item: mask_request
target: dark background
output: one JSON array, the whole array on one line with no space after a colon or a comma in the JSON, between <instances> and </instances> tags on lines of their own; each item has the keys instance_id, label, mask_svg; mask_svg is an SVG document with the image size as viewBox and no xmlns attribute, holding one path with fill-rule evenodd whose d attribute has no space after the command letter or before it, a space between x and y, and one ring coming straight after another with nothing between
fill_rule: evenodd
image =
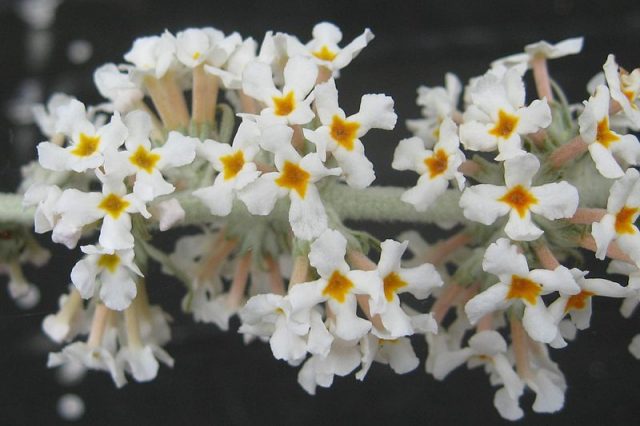
<instances>
[{"instance_id":1,"label":"dark background","mask_svg":"<svg viewBox=\"0 0 640 426\"><path fill-rule=\"evenodd\" d=\"M463 80L483 73L492 59L521 51L525 44L543 39L555 42L571 36L585 35L584 54L551 62L550 71L574 103L586 98L586 81L600 70L608 52L616 53L619 63L631 70L639 65L640 5L637 1L372 1L283 2L140 0L66 1L59 7L55 23L49 30L52 44L48 59L39 65L28 62L26 42L33 34L13 10L17 2L0 1L0 85L2 108L0 127L0 190L12 190L18 182L19 166L34 156L34 147L41 137L33 126L20 124L12 117L10 106L28 79L40 92L43 100L55 91L65 91L91 104L100 100L92 82L92 70L106 62L120 62L135 37L160 33L165 27L174 33L189 26L214 26L226 32L236 31L261 41L265 30L286 31L308 41L313 24L327 19L341 26L346 43L370 26L376 37L338 80L341 104L348 114L356 111L362 93L386 93L394 98L400 119L394 132L373 132L364 139L368 155L376 167L379 185L413 185L416 175L398 173L389 168L396 141L408 135L402 120L420 115L414 101L418 85L442 85L445 71L453 71ZM221 333L213 326L194 325L178 308L183 291L177 283L155 271L151 273L151 298L175 314L172 343L166 348L177 361L174 370L162 368L153 384L132 383L117 391L106 374L90 373L80 385L60 386L53 371L45 369L47 351L60 350L40 333L41 318L54 310L57 297L67 285L69 270L79 254L51 244L55 260L42 270L27 270L29 277L40 286L44 298L35 309L25 312L17 309L5 294L0 299L0 425L61 424L54 405L62 393L79 393L87 404L82 424L391 424L485 424L502 422L492 404L494 391L483 371L459 369L441 383L424 374L423 365L407 376L397 376L384 366L375 365L363 384L351 377L337 378L332 389L319 389L315 397L308 396L296 383L297 370L273 359L267 344L255 343L245 347L236 332ZM522 398L526 424L637 424L640 413L640 365L626 350L630 340L638 330L638 315L628 321L619 317L619 302L596 300L591 329L581 332L576 342L552 354L565 373L569 385L564 411L553 416L531 413L532 393ZM71 64L66 55L67 44L81 38L93 45L93 57L82 65ZM380 237L391 237L404 227L363 224ZM425 344L416 338L418 353L424 361Z\"/></svg>"}]
</instances>

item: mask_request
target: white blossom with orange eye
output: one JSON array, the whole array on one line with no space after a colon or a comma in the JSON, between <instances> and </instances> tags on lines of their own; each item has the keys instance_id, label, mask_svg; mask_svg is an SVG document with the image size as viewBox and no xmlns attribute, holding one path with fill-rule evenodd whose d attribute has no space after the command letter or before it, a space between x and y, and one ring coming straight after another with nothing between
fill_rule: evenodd
<instances>
[{"instance_id":1,"label":"white blossom with orange eye","mask_svg":"<svg viewBox=\"0 0 640 426\"><path fill-rule=\"evenodd\" d=\"M598 222L592 224L592 234L596 244L596 258L604 259L610 243L615 240L619 247L640 267L640 232L634 224L640 214L640 174L635 168L629 168L621 179L617 180L611 187L607 207L607 214Z\"/></svg>"},{"instance_id":2,"label":"white blossom with orange eye","mask_svg":"<svg viewBox=\"0 0 640 426\"><path fill-rule=\"evenodd\" d=\"M241 42L241 36L237 33L233 33L225 37L223 32L212 27L206 27L204 28L189 28L176 34L176 58L184 65L189 68L194 68L200 65L205 64L217 68L223 65Z\"/></svg>"},{"instance_id":3,"label":"white blossom with orange eye","mask_svg":"<svg viewBox=\"0 0 640 426\"><path fill-rule=\"evenodd\" d=\"M380 94L369 94L362 96L359 112L348 117L338 105L338 93L334 80L330 78L328 82L318 85L314 91L314 101L318 116L322 125L315 130L304 129L305 138L315 144L317 152L321 160L325 162L327 151L332 153L342 170L347 183L352 187L361 188L369 186L375 177L372 163L366 158L363 145L360 138L373 128L389 130L393 129L397 120L397 116L394 111L394 103L391 97Z\"/></svg>"},{"instance_id":4,"label":"white blossom with orange eye","mask_svg":"<svg viewBox=\"0 0 640 426\"><path fill-rule=\"evenodd\" d=\"M347 66L368 44L374 38L373 33L367 28L363 33L346 46L342 47L338 45L342 39L342 33L336 25L328 22L322 22L315 25L312 31L312 39L305 45L300 42L296 37L287 37L287 52L290 57L302 55L312 58L319 66L325 67L331 71L334 77L337 77L339 70Z\"/></svg>"},{"instance_id":5,"label":"white blossom with orange eye","mask_svg":"<svg viewBox=\"0 0 640 426\"><path fill-rule=\"evenodd\" d=\"M584 110L578 119L580 135L585 143L589 144L588 149L597 169L604 177L612 179L621 178L624 174L624 170L618 163L616 156L628 164L635 165L640 164L640 144L635 136L630 134L620 135L610 129L609 118L609 108L610 102L609 89L603 85L596 87L596 93L586 102Z\"/></svg>"},{"instance_id":6,"label":"white blossom with orange eye","mask_svg":"<svg viewBox=\"0 0 640 426\"><path fill-rule=\"evenodd\" d=\"M402 243L391 240L385 240L381 245L381 253L378 265L375 271L383 282L383 290L384 296L375 300L370 298L370 314L379 314L385 330L372 329L372 333L380 338L391 340L404 336L412 335L415 331L410 317L401 307L399 295L407 292L413 294L416 298L421 299L427 298L433 289L442 286L443 281L433 265L426 263L413 268L401 268L401 259L408 245L408 240Z\"/></svg>"},{"instance_id":7,"label":"white blossom with orange eye","mask_svg":"<svg viewBox=\"0 0 640 426\"><path fill-rule=\"evenodd\" d=\"M255 61L247 64L243 72L242 89L246 94L263 103L266 107L262 109L260 115L269 121L294 125L308 124L315 116L310 106L312 99L307 97L314 87L318 71L316 65L310 59L299 56L289 59L284 69L284 84L282 90L278 89L274 83L271 67L267 64Z\"/></svg>"},{"instance_id":8,"label":"white blossom with orange eye","mask_svg":"<svg viewBox=\"0 0 640 426\"><path fill-rule=\"evenodd\" d=\"M553 270L534 269L530 271L525 256L519 253L516 246L510 244L509 239L501 238L489 246L485 254L482 265L484 271L498 276L499 282L491 286L467 302L464 308L471 324L475 324L484 316L497 310L504 310L518 300L524 304L523 326L531 338L539 342L550 343L556 336L558 331L554 318L547 309L541 296L556 291L568 295L578 294L580 290L569 270L562 265Z\"/></svg>"},{"instance_id":9,"label":"white blossom with orange eye","mask_svg":"<svg viewBox=\"0 0 640 426\"><path fill-rule=\"evenodd\" d=\"M65 244L68 248L75 248L84 226L102 219L99 242L102 247L112 250L122 250L134 247L134 239L131 233L131 213L139 213L146 218L151 217L143 201L132 193L127 193L127 189L120 176L106 175L96 169L96 174L102 183L102 193L94 192L85 193L76 189L67 189L62 193L57 202L54 211L60 218L54 227L52 235L52 241Z\"/></svg>"},{"instance_id":10,"label":"white blossom with orange eye","mask_svg":"<svg viewBox=\"0 0 640 426\"><path fill-rule=\"evenodd\" d=\"M247 64L257 59L256 58L257 42L251 38L247 38L239 44L231 54L226 62L220 66L216 67L209 65L205 65L205 70L210 74L218 76L223 86L227 89L231 89L238 90L242 89L242 75Z\"/></svg>"},{"instance_id":11,"label":"white blossom with orange eye","mask_svg":"<svg viewBox=\"0 0 640 426\"><path fill-rule=\"evenodd\" d=\"M463 213L466 218L487 225L493 224L497 218L509 214L509 219L505 227L505 232L512 240L527 241L535 240L543 234L543 230L537 227L532 221L531 213L538 214L550 220L572 217L577 208L579 199L577 188L564 181L549 183L535 187L531 186L532 178L537 172L540 166L539 160L532 154L524 154L504 162L506 186L499 186L488 184L481 184L467 187L460 198L460 206L464 209Z\"/></svg>"},{"instance_id":12,"label":"white blossom with orange eye","mask_svg":"<svg viewBox=\"0 0 640 426\"><path fill-rule=\"evenodd\" d=\"M196 145L200 143L197 138L187 137L175 131L169 133L166 143L154 149L149 138L152 128L151 119L148 114L142 111L137 110L125 115L125 122L130 132L125 142L125 150L110 153L106 154L104 168L107 173L122 176L128 176L135 175L135 182L133 188L133 192L137 197L146 202L151 201L160 196L172 193L176 189L173 185L165 180L162 173L166 169L183 166L192 162L195 158Z\"/></svg>"},{"instance_id":13,"label":"white blossom with orange eye","mask_svg":"<svg viewBox=\"0 0 640 426\"><path fill-rule=\"evenodd\" d=\"M151 75L159 79L163 77L176 62L176 37L166 30L161 36L149 36L136 39L131 49L124 56L125 60L133 64L135 72L145 75Z\"/></svg>"},{"instance_id":14,"label":"white blossom with orange eye","mask_svg":"<svg viewBox=\"0 0 640 426\"><path fill-rule=\"evenodd\" d=\"M468 92L472 104L468 107L463 116L464 121L460 127L460 140L467 149L475 151L493 151L497 149L499 153L495 158L499 161L510 159L523 153L521 136L534 133L541 129L548 127L551 122L551 112L546 100L534 100L529 106L525 106L525 87L519 70L515 68L509 68L500 79L492 73L488 73L479 79Z\"/></svg>"},{"instance_id":15,"label":"white blossom with orange eye","mask_svg":"<svg viewBox=\"0 0 640 426\"><path fill-rule=\"evenodd\" d=\"M213 215L227 216L231 211L233 202L238 191L257 179L260 174L253 160L260 150L259 141L261 134L257 124L248 120L244 120L239 127L231 145L211 140L207 140L198 147L200 155L207 159L218 173L213 185L201 188L193 192L209 209Z\"/></svg>"},{"instance_id":16,"label":"white blossom with orange eye","mask_svg":"<svg viewBox=\"0 0 640 426\"><path fill-rule=\"evenodd\" d=\"M633 128L636 130L640 129L640 68L635 69L629 73L619 67L615 60L614 55L609 54L603 67L606 80L610 93L611 98L619 103L625 115L631 123Z\"/></svg>"},{"instance_id":17,"label":"white blossom with orange eye","mask_svg":"<svg viewBox=\"0 0 640 426\"><path fill-rule=\"evenodd\" d=\"M462 84L456 75L448 72L445 76L445 87L433 87L419 86L418 91L417 104L422 107L421 113L424 118L406 120L407 128L416 136L422 139L429 149L435 144L439 138L440 127L443 121L447 118L451 118L457 109L462 89Z\"/></svg>"},{"instance_id":18,"label":"white blossom with orange eye","mask_svg":"<svg viewBox=\"0 0 640 426\"><path fill-rule=\"evenodd\" d=\"M459 149L459 142L456 125L451 119L447 118L442 123L439 129L439 138L432 150L424 149L424 143L420 138L414 137L400 141L395 151L392 167L397 170L413 170L421 175L415 187L411 188L402 194L401 199L415 206L417 211L426 211L449 186L449 181L455 179L460 190L464 188L465 179L463 175L458 169L465 159L464 153Z\"/></svg>"},{"instance_id":19,"label":"white blossom with orange eye","mask_svg":"<svg viewBox=\"0 0 640 426\"><path fill-rule=\"evenodd\" d=\"M85 106L77 100L72 100L69 104L59 110L65 120L73 121L70 126L64 125L65 130L70 130L71 144L64 148L50 142L42 142L37 146L39 163L46 169L58 171L72 170L76 172L83 172L90 169L95 169L103 165L105 153L114 152L123 144L128 134L128 128L121 119L118 111L113 115L109 123L98 128L86 118Z\"/></svg>"},{"instance_id":20,"label":"white blossom with orange eye","mask_svg":"<svg viewBox=\"0 0 640 426\"><path fill-rule=\"evenodd\" d=\"M320 278L315 281L297 284L290 289L287 297L289 301L293 315L313 309L317 305L326 302L331 314L335 316L335 328L334 333L338 338L346 340L357 340L366 334L371 328L371 322L358 316L356 294L367 295L372 299L372 305L377 306L384 292L382 280L375 271L367 271L351 270L344 259L346 252L347 241L339 231L327 230L312 243L309 255L310 264L316 269Z\"/></svg>"},{"instance_id":21,"label":"white blossom with orange eye","mask_svg":"<svg viewBox=\"0 0 640 426\"><path fill-rule=\"evenodd\" d=\"M90 245L81 247L82 252L87 255L75 264L71 272L71 280L83 299L88 299L94 296L98 287L100 283L99 297L109 309L120 311L126 309L137 294L135 279L144 276L134 261L134 254L133 249L117 250L110 250L97 246Z\"/></svg>"},{"instance_id":22,"label":"white blossom with orange eye","mask_svg":"<svg viewBox=\"0 0 640 426\"><path fill-rule=\"evenodd\" d=\"M305 240L310 240L318 236L327 229L328 220L320 194L314 183L327 176L335 176L340 175L342 169L338 168L327 169L316 153L309 153L302 158L290 143L294 131L289 127L282 124L263 128L260 144L262 148L274 153L277 172L264 173L257 179L238 192L238 198L245 203L250 213L258 215L268 215L273 209L278 199L289 195L291 202L289 213L289 219L294 235L298 238Z\"/></svg>"}]
</instances>

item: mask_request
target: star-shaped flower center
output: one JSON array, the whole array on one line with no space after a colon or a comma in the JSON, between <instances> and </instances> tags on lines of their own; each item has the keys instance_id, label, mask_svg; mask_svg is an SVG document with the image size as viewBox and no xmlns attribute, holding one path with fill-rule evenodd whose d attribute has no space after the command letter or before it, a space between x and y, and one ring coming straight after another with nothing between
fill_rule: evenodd
<instances>
[{"instance_id":1,"label":"star-shaped flower center","mask_svg":"<svg viewBox=\"0 0 640 426\"><path fill-rule=\"evenodd\" d=\"M112 273L114 273L120 263L120 257L116 254L102 254L98 260L97 265L108 270Z\"/></svg>"},{"instance_id":2,"label":"star-shaped flower center","mask_svg":"<svg viewBox=\"0 0 640 426\"><path fill-rule=\"evenodd\" d=\"M119 217L126 209L130 204L130 202L112 193L108 194L110 195L105 196L97 207L103 210L108 214L115 219L118 219Z\"/></svg>"},{"instance_id":3,"label":"star-shaped flower center","mask_svg":"<svg viewBox=\"0 0 640 426\"><path fill-rule=\"evenodd\" d=\"M531 205L539 203L538 202L537 198L527 189L521 185L516 185L500 198L497 200L508 204L513 209L515 209L519 216L523 218L529 210Z\"/></svg>"},{"instance_id":4,"label":"star-shaped flower center","mask_svg":"<svg viewBox=\"0 0 640 426\"><path fill-rule=\"evenodd\" d=\"M625 206L621 209L620 209L616 215L615 225L615 229L618 234L634 234L637 232L637 228L634 225L635 220L640 210L639 208L634 208Z\"/></svg>"},{"instance_id":5,"label":"star-shaped flower center","mask_svg":"<svg viewBox=\"0 0 640 426\"><path fill-rule=\"evenodd\" d=\"M311 175L306 171L297 165L286 160L281 172L280 177L275 180L275 183L282 187L292 190L295 190L301 198L305 197L309 179Z\"/></svg>"},{"instance_id":6,"label":"star-shaped flower center","mask_svg":"<svg viewBox=\"0 0 640 426\"><path fill-rule=\"evenodd\" d=\"M386 276L383 280L385 298L390 302L392 301L398 289L407 286L407 283L399 277L398 273L392 272Z\"/></svg>"},{"instance_id":7,"label":"star-shaped flower center","mask_svg":"<svg viewBox=\"0 0 640 426\"><path fill-rule=\"evenodd\" d=\"M501 109L500 109L498 113L498 120L494 127L489 131L490 134L496 137L507 139L511 137L516 128L519 121L519 117L515 115L508 113Z\"/></svg>"},{"instance_id":8,"label":"star-shaped flower center","mask_svg":"<svg viewBox=\"0 0 640 426\"><path fill-rule=\"evenodd\" d=\"M324 289L322 293L323 296L328 296L340 303L342 303L346 300L346 296L354 285L348 278L343 275L338 271L334 271L330 277L327 284Z\"/></svg>"},{"instance_id":9,"label":"star-shaped flower center","mask_svg":"<svg viewBox=\"0 0 640 426\"><path fill-rule=\"evenodd\" d=\"M140 169L144 170L148 173L151 173L160 159L160 155L149 151L143 146L139 145L135 152L129 157L130 162Z\"/></svg>"},{"instance_id":10,"label":"star-shaped flower center","mask_svg":"<svg viewBox=\"0 0 640 426\"><path fill-rule=\"evenodd\" d=\"M234 178L242 169L245 163L243 151L239 150L234 153L219 157L223 167L223 174L224 180L228 180Z\"/></svg>"},{"instance_id":11,"label":"star-shaped flower center","mask_svg":"<svg viewBox=\"0 0 640 426\"><path fill-rule=\"evenodd\" d=\"M333 115L330 131L331 137L342 147L349 151L353 150L357 132L361 124L357 122L351 122L344 120L337 115Z\"/></svg>"},{"instance_id":12,"label":"star-shaped flower center","mask_svg":"<svg viewBox=\"0 0 640 426\"><path fill-rule=\"evenodd\" d=\"M333 61L337 55L338 54L334 52L329 49L327 45L323 45L320 49L313 52L312 53L315 57L321 60L328 61Z\"/></svg>"},{"instance_id":13,"label":"star-shaped flower center","mask_svg":"<svg viewBox=\"0 0 640 426\"><path fill-rule=\"evenodd\" d=\"M571 295L568 300L564 310L565 314L571 310L580 310L585 308L587 299L595 294L588 291L582 290L581 292L575 295Z\"/></svg>"},{"instance_id":14,"label":"star-shaped flower center","mask_svg":"<svg viewBox=\"0 0 640 426\"><path fill-rule=\"evenodd\" d=\"M511 280L511 284L507 295L507 299L511 299L518 298L526 301L533 305L537 304L537 298L540 294L542 290L541 286L532 280L515 275L512 275Z\"/></svg>"},{"instance_id":15,"label":"star-shaped flower center","mask_svg":"<svg viewBox=\"0 0 640 426\"><path fill-rule=\"evenodd\" d=\"M448 166L448 156L446 152L442 149L438 149L430 156L424 159L424 163L428 169L429 173L429 177L432 179L442 174L447 170Z\"/></svg>"},{"instance_id":16,"label":"star-shaped flower center","mask_svg":"<svg viewBox=\"0 0 640 426\"><path fill-rule=\"evenodd\" d=\"M619 136L610 130L608 117L604 117L603 119L598 122L597 127L596 141L605 147L608 148L610 144L619 140L620 138Z\"/></svg>"},{"instance_id":17,"label":"star-shaped flower center","mask_svg":"<svg viewBox=\"0 0 640 426\"><path fill-rule=\"evenodd\" d=\"M84 133L80 133L78 142L75 146L71 153L77 156L82 157L87 157L95 153L98 149L101 140L99 135L89 136Z\"/></svg>"},{"instance_id":18,"label":"star-shaped flower center","mask_svg":"<svg viewBox=\"0 0 640 426\"><path fill-rule=\"evenodd\" d=\"M287 94L281 97L274 96L272 98L274 105L274 111L275 115L282 116L286 116L290 114L295 108L296 103L293 91L289 91Z\"/></svg>"}]
</instances>

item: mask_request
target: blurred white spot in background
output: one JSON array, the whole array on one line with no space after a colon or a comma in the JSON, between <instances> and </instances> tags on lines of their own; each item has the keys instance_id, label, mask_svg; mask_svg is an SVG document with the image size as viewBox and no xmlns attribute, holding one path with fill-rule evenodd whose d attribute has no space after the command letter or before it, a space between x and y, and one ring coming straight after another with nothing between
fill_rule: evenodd
<instances>
[{"instance_id":1,"label":"blurred white spot in background","mask_svg":"<svg viewBox=\"0 0 640 426\"><path fill-rule=\"evenodd\" d=\"M83 401L78 395L74 394L64 394L58 401L57 406L57 410L60 417L64 420L71 421L75 421L81 418L85 411L85 406Z\"/></svg>"},{"instance_id":2,"label":"blurred white spot in background","mask_svg":"<svg viewBox=\"0 0 640 426\"><path fill-rule=\"evenodd\" d=\"M87 369L82 363L73 361L64 364L56 370L56 378L60 384L67 385L71 385L78 384L83 378L86 374Z\"/></svg>"},{"instance_id":3,"label":"blurred white spot in background","mask_svg":"<svg viewBox=\"0 0 640 426\"><path fill-rule=\"evenodd\" d=\"M77 65L82 64L86 62L91 58L93 51L92 45L89 41L85 40L73 40L67 47L67 56L70 62Z\"/></svg>"},{"instance_id":4,"label":"blurred white spot in background","mask_svg":"<svg viewBox=\"0 0 640 426\"><path fill-rule=\"evenodd\" d=\"M49 28L55 19L56 9L62 2L62 0L23 0L16 3L16 13L33 29L40 30Z\"/></svg>"},{"instance_id":5,"label":"blurred white spot in background","mask_svg":"<svg viewBox=\"0 0 640 426\"><path fill-rule=\"evenodd\" d=\"M18 87L13 98L8 101L5 106L5 114L12 122L18 125L26 125L34 122L32 110L34 105L42 102L43 90L40 82L34 79L25 79Z\"/></svg>"}]
</instances>

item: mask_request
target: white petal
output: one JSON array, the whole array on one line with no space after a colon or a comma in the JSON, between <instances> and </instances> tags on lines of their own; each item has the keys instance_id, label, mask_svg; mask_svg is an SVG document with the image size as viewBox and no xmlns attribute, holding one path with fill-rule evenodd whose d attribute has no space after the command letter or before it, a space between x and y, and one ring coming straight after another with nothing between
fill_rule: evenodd
<instances>
[{"instance_id":1,"label":"white petal","mask_svg":"<svg viewBox=\"0 0 640 426\"><path fill-rule=\"evenodd\" d=\"M539 169L540 163L535 155L526 153L507 160L504 162L505 174L505 183L508 188L512 188L517 185L521 185L527 188L531 187L531 181L533 177Z\"/></svg>"},{"instance_id":2,"label":"white petal","mask_svg":"<svg viewBox=\"0 0 640 426\"><path fill-rule=\"evenodd\" d=\"M534 305L526 304L522 321L524 328L532 339L544 343L549 343L554 339L558 332L557 327L551 315L547 310L542 301L539 297Z\"/></svg>"},{"instance_id":3,"label":"white petal","mask_svg":"<svg viewBox=\"0 0 640 426\"><path fill-rule=\"evenodd\" d=\"M490 225L494 223L497 218L507 214L510 209L508 205L497 200L505 194L507 188L488 184L479 184L465 189L460 199L460 205L464 210L464 215L467 219L479 222L485 225Z\"/></svg>"},{"instance_id":4,"label":"white petal","mask_svg":"<svg viewBox=\"0 0 640 426\"><path fill-rule=\"evenodd\" d=\"M311 240L321 234L327 229L328 223L328 219L319 193L315 185L308 184L304 199L300 198L297 193L291 192L291 204L289 212L289 221L295 236L304 240Z\"/></svg>"},{"instance_id":5,"label":"white petal","mask_svg":"<svg viewBox=\"0 0 640 426\"><path fill-rule=\"evenodd\" d=\"M423 153L425 152L424 143L419 137L413 137L412 138L404 139L399 142L394 152L394 156L392 164L392 168L399 170L411 170L418 171L416 165L420 160L418 159L424 157Z\"/></svg>"},{"instance_id":6,"label":"white petal","mask_svg":"<svg viewBox=\"0 0 640 426\"><path fill-rule=\"evenodd\" d=\"M518 110L517 115L519 119L517 127L517 132L520 134L529 134L534 133L541 129L546 128L551 124L552 117L551 116L551 112L546 99L540 100L539 99L533 101L529 106Z\"/></svg>"},{"instance_id":7,"label":"white petal","mask_svg":"<svg viewBox=\"0 0 640 426\"><path fill-rule=\"evenodd\" d=\"M467 302L464 308L466 314L470 322L474 324L481 318L487 314L500 309L507 305L506 297L510 289L505 285L501 283L497 283L475 296Z\"/></svg>"},{"instance_id":8,"label":"white petal","mask_svg":"<svg viewBox=\"0 0 640 426\"><path fill-rule=\"evenodd\" d=\"M250 213L258 215L268 215L273 209L278 198L279 193L278 188L274 181L278 177L279 173L268 173L261 176L253 182L245 187L237 194L239 199L244 202Z\"/></svg>"},{"instance_id":9,"label":"white petal","mask_svg":"<svg viewBox=\"0 0 640 426\"><path fill-rule=\"evenodd\" d=\"M311 245L311 249L309 255L310 264L317 269L320 276L328 278L336 270L343 272L349 271L344 258L346 251L347 242L345 238L339 231L328 229L319 236Z\"/></svg>"},{"instance_id":10,"label":"white petal","mask_svg":"<svg viewBox=\"0 0 640 426\"><path fill-rule=\"evenodd\" d=\"M513 421L521 419L524 415L523 411L520 407L517 399L512 398L504 387L499 389L496 393L494 397L494 405L502 417L508 420Z\"/></svg>"},{"instance_id":11,"label":"white petal","mask_svg":"<svg viewBox=\"0 0 640 426\"><path fill-rule=\"evenodd\" d=\"M90 256L82 259L76 263L71 272L71 280L78 291L83 298L88 299L94 295L96 286L96 276L98 272L98 268L96 264L96 259Z\"/></svg>"},{"instance_id":12,"label":"white petal","mask_svg":"<svg viewBox=\"0 0 640 426\"><path fill-rule=\"evenodd\" d=\"M221 175L220 174L212 186L201 188L193 192L193 195L198 198L208 207L212 214L220 216L226 216L231 212L234 197L233 186L220 180Z\"/></svg>"},{"instance_id":13,"label":"white petal","mask_svg":"<svg viewBox=\"0 0 640 426\"><path fill-rule=\"evenodd\" d=\"M340 114L342 119L344 116L339 107L338 100L338 92L336 88L334 79L331 79L324 83L320 84L314 89L315 97L314 103L319 117L322 124L326 125L330 125L334 114Z\"/></svg>"},{"instance_id":14,"label":"white petal","mask_svg":"<svg viewBox=\"0 0 640 426\"><path fill-rule=\"evenodd\" d=\"M157 164L157 168L161 170L165 168L177 167L189 164L195 159L195 150L200 141L196 138L184 136L177 132L173 131L170 132L166 143L162 147L153 150L154 153L158 153L161 157Z\"/></svg>"},{"instance_id":15,"label":"white petal","mask_svg":"<svg viewBox=\"0 0 640 426\"><path fill-rule=\"evenodd\" d=\"M508 221L504 229L508 237L517 241L531 241L537 239L543 234L543 230L539 228L532 222L530 213L528 210L523 218L516 210L511 210Z\"/></svg>"},{"instance_id":16,"label":"white petal","mask_svg":"<svg viewBox=\"0 0 640 426\"><path fill-rule=\"evenodd\" d=\"M129 214L122 213L118 219L114 219L108 215L104 218L100 234L99 241L102 246L106 248L117 250L132 248L134 245L134 239L131 233L131 220Z\"/></svg>"},{"instance_id":17,"label":"white petal","mask_svg":"<svg viewBox=\"0 0 640 426\"><path fill-rule=\"evenodd\" d=\"M592 235L595 241L597 249L595 255L599 259L604 259L609 245L616 235L615 226L615 217L610 214L606 214L600 222L594 223L592 225Z\"/></svg>"},{"instance_id":18,"label":"white petal","mask_svg":"<svg viewBox=\"0 0 640 426\"><path fill-rule=\"evenodd\" d=\"M518 252L517 246L510 244L509 240L505 238L501 238L494 243L490 245L486 251L482 264L483 270L492 274L499 276L512 276L510 275L526 276L529 272L528 264L524 255Z\"/></svg>"},{"instance_id":19,"label":"white petal","mask_svg":"<svg viewBox=\"0 0 640 426\"><path fill-rule=\"evenodd\" d=\"M611 179L616 179L623 176L624 172L608 149L603 146L599 143L596 142L589 145L588 149L598 171L605 177Z\"/></svg>"},{"instance_id":20,"label":"white petal","mask_svg":"<svg viewBox=\"0 0 640 426\"><path fill-rule=\"evenodd\" d=\"M363 96L362 95L359 112L353 116L349 117L349 121L355 121L360 123L357 134L358 138L364 135L372 128L390 130L394 128L398 117L394 111L394 103L392 98L388 96L380 94L368 94Z\"/></svg>"},{"instance_id":21,"label":"white petal","mask_svg":"<svg viewBox=\"0 0 640 426\"><path fill-rule=\"evenodd\" d=\"M283 94L293 89L297 99L302 99L311 91L315 84L318 71L316 64L311 60L302 56L299 56L289 59L284 69L284 73L285 85L283 89Z\"/></svg>"},{"instance_id":22,"label":"white petal","mask_svg":"<svg viewBox=\"0 0 640 426\"><path fill-rule=\"evenodd\" d=\"M135 297L137 293L136 285L131 276L124 268L120 268L113 273L106 271L101 274L102 285L100 291L100 297L107 307L112 310L121 311L127 308Z\"/></svg>"}]
</instances>

